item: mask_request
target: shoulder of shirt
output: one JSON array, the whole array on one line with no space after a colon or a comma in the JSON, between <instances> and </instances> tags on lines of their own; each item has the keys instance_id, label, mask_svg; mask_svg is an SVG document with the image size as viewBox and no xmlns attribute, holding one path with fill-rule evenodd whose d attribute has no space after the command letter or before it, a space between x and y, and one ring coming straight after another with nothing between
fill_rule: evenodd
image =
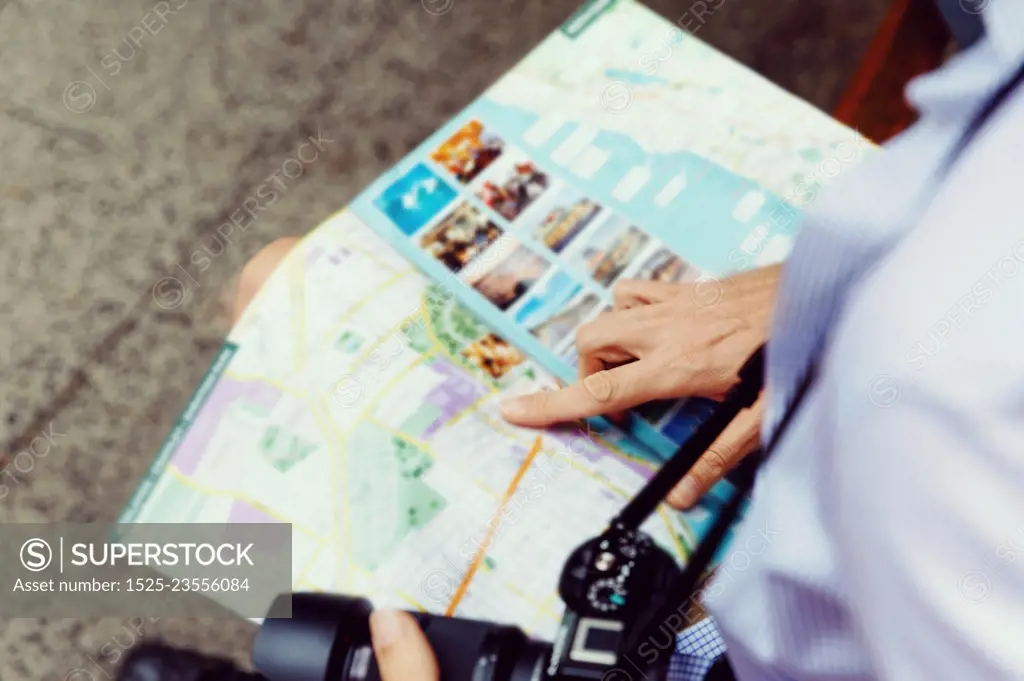
<instances>
[{"instance_id":1,"label":"shoulder of shirt","mask_svg":"<svg viewBox=\"0 0 1024 681\"><path fill-rule=\"evenodd\" d=\"M845 361L854 362L841 372L847 382L870 386L877 376L892 376L906 385L906 400L914 395L931 402L943 395L959 400L968 395L977 396L976 403L1018 404L1024 396L1024 332L1024 238L1019 219L1024 198L1019 178L1020 151L1024 149L1024 87L1012 96L947 173L905 237L866 278L850 302L841 325Z\"/></svg>"},{"instance_id":2,"label":"shoulder of shirt","mask_svg":"<svg viewBox=\"0 0 1024 681\"><path fill-rule=\"evenodd\" d=\"M979 311L958 331L980 352L989 351L997 354L990 359L1003 364L1005 371L1024 378L1024 355L1018 351L1024 344L1024 322L1020 313L1024 310L1024 236L1019 217L1024 209L1024 192L1020 180L1021 154L1024 150L1024 88L1024 84L1004 104L952 167L925 211L918 226L921 241L936 239L934 246L921 246L938 257L941 248L953 253L947 271L940 270L933 275L933 282L945 277L956 279L964 296L972 296Z\"/></svg>"},{"instance_id":3,"label":"shoulder of shirt","mask_svg":"<svg viewBox=\"0 0 1024 681\"><path fill-rule=\"evenodd\" d=\"M982 16L986 36L993 46L1002 56L1008 66L1019 64L1024 58L1024 3L1019 0L985 0L986 4Z\"/></svg>"}]
</instances>

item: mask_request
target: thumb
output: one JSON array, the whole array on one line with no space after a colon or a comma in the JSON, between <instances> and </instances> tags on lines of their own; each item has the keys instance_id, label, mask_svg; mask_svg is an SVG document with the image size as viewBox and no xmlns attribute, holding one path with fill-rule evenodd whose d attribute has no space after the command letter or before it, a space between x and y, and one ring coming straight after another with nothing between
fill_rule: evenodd
<instances>
[{"instance_id":1,"label":"thumb","mask_svg":"<svg viewBox=\"0 0 1024 681\"><path fill-rule=\"evenodd\" d=\"M763 394L751 408L741 411L687 473L684 477L668 495L667 500L671 505L681 509L686 509L692 506L747 455L757 449L760 441L760 428L763 410Z\"/></svg>"},{"instance_id":2,"label":"thumb","mask_svg":"<svg viewBox=\"0 0 1024 681\"><path fill-rule=\"evenodd\" d=\"M412 616L399 610L374 610L370 617L370 627L373 646L382 681L439 681L439 672L436 660L425 636Z\"/></svg>"}]
</instances>

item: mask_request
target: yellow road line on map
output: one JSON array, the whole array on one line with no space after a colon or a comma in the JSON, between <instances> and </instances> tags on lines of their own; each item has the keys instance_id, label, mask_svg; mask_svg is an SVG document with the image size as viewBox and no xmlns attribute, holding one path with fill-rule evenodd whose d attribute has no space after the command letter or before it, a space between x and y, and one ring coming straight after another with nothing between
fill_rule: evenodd
<instances>
[{"instance_id":1,"label":"yellow road line on map","mask_svg":"<svg viewBox=\"0 0 1024 681\"><path fill-rule=\"evenodd\" d=\"M698 536L684 516L680 512L680 522L677 531L677 535L679 539L688 550L688 555L694 551L698 541Z\"/></svg>"},{"instance_id":2,"label":"yellow road line on map","mask_svg":"<svg viewBox=\"0 0 1024 681\"><path fill-rule=\"evenodd\" d=\"M600 475L594 471L576 461L571 461L571 466L591 478L604 485L612 491L620 495L625 499L631 498L631 492L617 485L608 478Z\"/></svg>"},{"instance_id":3,"label":"yellow road line on map","mask_svg":"<svg viewBox=\"0 0 1024 681\"><path fill-rule=\"evenodd\" d=\"M333 232L324 230L322 233L326 234L335 243L364 256L384 269L389 270L395 270L396 268L380 259L376 255L360 246L345 238L340 234ZM413 271L410 267L407 272Z\"/></svg>"},{"instance_id":4,"label":"yellow road line on map","mask_svg":"<svg viewBox=\"0 0 1024 681\"><path fill-rule=\"evenodd\" d=\"M236 493L232 491L213 488L197 482L189 478L179 471L172 467L168 467L167 472L188 488L213 496L226 497L233 500L248 503L261 512L283 523L290 524L294 528L315 539L322 540L325 538L311 530L282 515L260 502L245 495Z\"/></svg>"},{"instance_id":5,"label":"yellow road line on map","mask_svg":"<svg viewBox=\"0 0 1024 681\"><path fill-rule=\"evenodd\" d=\"M670 517L664 507L659 505L657 512L666 526L682 558L685 559L689 558L690 552L682 541L674 527Z\"/></svg>"},{"instance_id":6,"label":"yellow road line on map","mask_svg":"<svg viewBox=\"0 0 1024 681\"><path fill-rule=\"evenodd\" d=\"M399 272L383 282L375 289L371 295L353 304L345 313L338 317L335 321L322 336L315 341L314 347L318 347L322 343L328 340L338 333L343 326L353 317L365 308L383 292L412 273L411 272ZM376 342L373 347L378 345L385 339L381 338ZM400 324L391 330L392 332L396 328L400 328Z\"/></svg>"},{"instance_id":7,"label":"yellow road line on map","mask_svg":"<svg viewBox=\"0 0 1024 681\"><path fill-rule=\"evenodd\" d=\"M408 364L400 373L394 376L378 389L378 393L356 420L356 424L349 430L353 430L362 421L371 418L370 414L373 410L391 389L402 380L406 378L409 373L429 358L427 355L422 355Z\"/></svg>"},{"instance_id":8,"label":"yellow road line on map","mask_svg":"<svg viewBox=\"0 0 1024 681\"><path fill-rule=\"evenodd\" d=\"M324 417L329 433L328 442L330 449L328 456L328 464L330 479L330 492L335 501L331 505L333 509L331 523L333 529L331 539L336 546L337 576L339 588L345 588L348 582L347 577L343 570L343 564L340 560L341 529L347 528L348 522L348 506L341 501L342 497L341 490L347 488L346 453L340 439L340 432L333 420L330 411L323 398L317 398L316 403ZM338 473L339 461L342 472L342 486L338 484Z\"/></svg>"},{"instance_id":9,"label":"yellow road line on map","mask_svg":"<svg viewBox=\"0 0 1024 681\"><path fill-rule=\"evenodd\" d=\"M522 432L513 430L507 423L492 420L485 414L478 409L475 410L480 419L498 433L507 437L513 440L518 444L524 444L520 436L526 434Z\"/></svg>"},{"instance_id":10,"label":"yellow road line on map","mask_svg":"<svg viewBox=\"0 0 1024 681\"><path fill-rule=\"evenodd\" d=\"M372 418L370 414L379 402L396 383L403 379L415 368L425 360L427 356L421 356L408 365L404 370L397 374L378 390L378 394L371 400L349 428L344 431L340 430L328 411L327 415L329 423L337 440L343 471L347 462L347 440L355 430L364 422ZM335 498L344 505L344 512L340 514L343 522L342 533L342 540L337 543L337 557L339 569L345 564L343 555L350 555L349 546L351 535L350 531L351 527L349 508L342 489L336 488ZM347 472L344 479L347 484Z\"/></svg>"},{"instance_id":11,"label":"yellow road line on map","mask_svg":"<svg viewBox=\"0 0 1024 681\"><path fill-rule=\"evenodd\" d=\"M547 602L540 601L526 593L513 584L506 582L503 586L520 598L537 608L542 614L553 617L558 621L562 616L556 612L549 606Z\"/></svg>"},{"instance_id":12,"label":"yellow road line on map","mask_svg":"<svg viewBox=\"0 0 1024 681\"><path fill-rule=\"evenodd\" d=\"M223 375L237 381L262 383L273 387L303 403L313 415L319 429L321 438L330 443L330 429L324 426L328 419L324 419L326 412L322 413L317 410L317 404L322 405L322 399L309 395L304 394L274 379L251 374L244 374L228 370Z\"/></svg>"},{"instance_id":13,"label":"yellow road line on map","mask_svg":"<svg viewBox=\"0 0 1024 681\"><path fill-rule=\"evenodd\" d=\"M485 554L492 540L498 524L488 524L484 539L473 559L462 581L456 590L446 610L446 616L451 617L464 597L470 583L474 577ZM509 503L514 495L523 477L537 455L540 451L542 443L542 437L538 435L531 449L528 453L511 481L499 506L499 511Z\"/></svg>"},{"instance_id":14,"label":"yellow road line on map","mask_svg":"<svg viewBox=\"0 0 1024 681\"><path fill-rule=\"evenodd\" d=\"M293 257L289 263L290 271L290 298L293 306L292 321L293 337L295 341L293 359L293 366L296 371L302 366L306 351L306 332L305 311L306 305L304 284L305 280L304 266L302 264L302 258Z\"/></svg>"},{"instance_id":15,"label":"yellow road line on map","mask_svg":"<svg viewBox=\"0 0 1024 681\"><path fill-rule=\"evenodd\" d=\"M616 485L606 477L600 476L594 471L575 460L570 458L570 465L574 468L580 471L589 477L598 481L619 494L626 498L630 497L630 492ZM510 430L505 426L494 421L481 414L480 418L495 430L501 434L505 435L521 444L516 438L516 433ZM542 449L543 453L547 454L553 457L549 449Z\"/></svg>"},{"instance_id":16,"label":"yellow road line on map","mask_svg":"<svg viewBox=\"0 0 1024 681\"><path fill-rule=\"evenodd\" d=\"M386 431L394 437L402 440L426 453L438 461L442 461L443 457L437 454L435 450L428 444L396 429L392 426L371 416L366 416L365 420ZM497 496L497 492L481 482L474 478L473 483L488 495Z\"/></svg>"},{"instance_id":17,"label":"yellow road line on map","mask_svg":"<svg viewBox=\"0 0 1024 681\"><path fill-rule=\"evenodd\" d=\"M653 473L659 468L648 461L622 451L617 448L610 442L593 432L590 436L593 440L602 445L618 458L627 460L641 465L648 469ZM508 424L499 421L495 421L480 412L480 418L494 429L501 433L514 438L516 434L514 431L510 430ZM583 428L586 424L576 424Z\"/></svg>"},{"instance_id":18,"label":"yellow road line on map","mask_svg":"<svg viewBox=\"0 0 1024 681\"><path fill-rule=\"evenodd\" d=\"M237 381L262 383L273 387L303 403L313 416L320 431L319 435L324 442L330 443L333 423L330 418L329 412L323 404L321 399L306 395L273 379L255 375L243 374L227 370L224 375ZM318 405L323 408L324 412L317 410Z\"/></svg>"},{"instance_id":19,"label":"yellow road line on map","mask_svg":"<svg viewBox=\"0 0 1024 681\"><path fill-rule=\"evenodd\" d=\"M427 609L413 597L404 591L399 590L395 592L397 596L412 606L417 610L421 612L427 612Z\"/></svg>"},{"instance_id":20,"label":"yellow road line on map","mask_svg":"<svg viewBox=\"0 0 1024 681\"><path fill-rule=\"evenodd\" d=\"M331 441L334 452L337 456L329 456L329 463L332 495L335 500L334 505L334 519L332 524L335 528L334 538L335 554L337 565L339 586L344 589L348 583L348 577L344 570L345 564L342 557L342 553L347 553L350 523L349 510L344 493L348 486L347 461L347 453L344 444L345 437L335 423L322 397L319 402L327 415L327 420L333 437ZM341 479L339 485L339 466ZM336 525L340 520L341 528Z\"/></svg>"},{"instance_id":21,"label":"yellow road line on map","mask_svg":"<svg viewBox=\"0 0 1024 681\"><path fill-rule=\"evenodd\" d=\"M320 431L320 438L333 449L335 442L332 436L337 437L338 431L322 398L317 398L303 394L296 390L274 379L256 375L238 373L230 370L224 372L227 377L240 381L261 383L269 385L294 398L305 405L313 416ZM333 467L335 458L333 451L328 454L329 465ZM339 442L337 446L339 456L344 457L343 448ZM344 585L346 581L343 575L339 575L339 581ZM331 525L336 527L334 518ZM336 506L335 518L338 515ZM332 482L337 480L332 477ZM337 556L340 562L341 556Z\"/></svg>"},{"instance_id":22,"label":"yellow road line on map","mask_svg":"<svg viewBox=\"0 0 1024 681\"><path fill-rule=\"evenodd\" d=\"M361 364L367 360L372 353L384 343L387 337L383 336L366 348L353 360L352 365L358 368ZM407 319L403 319L385 332L387 336L393 337L394 331L401 331L402 327L405 323Z\"/></svg>"},{"instance_id":23,"label":"yellow road line on map","mask_svg":"<svg viewBox=\"0 0 1024 681\"><path fill-rule=\"evenodd\" d=\"M340 519L342 536L336 544L339 575L339 582L344 586L348 581L344 569L345 563L342 554L346 554L350 537L350 509L344 498L343 490L347 488L347 454L345 444L346 439L371 410L382 395L372 402L351 428L343 433L337 426L323 397L307 396L285 385L279 381L262 376L250 375L227 371L226 375L236 380L264 383L292 396L308 406L322 432L323 439L336 450L336 455L328 456L332 479L332 490L336 499L333 523L336 528L334 535L338 535L336 522ZM317 343L337 332L345 322L369 304L384 290L398 282L403 278L414 273L412 269L397 272L366 298L356 303L333 324L331 328ZM366 256L379 265L387 266L371 254L346 242L345 246ZM366 359L372 351L384 341L382 337L357 360L357 365ZM417 360L399 376L405 376L411 368L421 362L422 358ZM305 322L303 313L302 329L303 347L305 344ZM390 332L400 329L406 320L402 319ZM294 370L298 371L304 363L296 359ZM294 278L297 270L301 274L301 269L297 268L291 272ZM382 393L391 385L379 389ZM290 291L294 299L295 288ZM305 308L303 299L301 309Z\"/></svg>"},{"instance_id":24,"label":"yellow road line on map","mask_svg":"<svg viewBox=\"0 0 1024 681\"><path fill-rule=\"evenodd\" d=\"M464 361L450 354L438 338L428 311L425 296L421 303L420 310L423 316L424 322L424 329L440 353L448 358L458 366L464 366ZM487 385L488 388L491 393L497 392L497 388Z\"/></svg>"},{"instance_id":25,"label":"yellow road line on map","mask_svg":"<svg viewBox=\"0 0 1024 681\"><path fill-rule=\"evenodd\" d=\"M311 395L305 394L275 379L260 375L240 373L229 369L224 372L226 377L242 382L255 382L269 385L287 394L304 403L307 407L311 407L315 398Z\"/></svg>"},{"instance_id":26,"label":"yellow road line on map","mask_svg":"<svg viewBox=\"0 0 1024 681\"><path fill-rule=\"evenodd\" d=\"M449 426L456 423L466 415L478 411L480 406L487 401L493 398L494 392L492 391L482 396L461 410L448 420L447 425Z\"/></svg>"},{"instance_id":27,"label":"yellow road line on map","mask_svg":"<svg viewBox=\"0 0 1024 681\"><path fill-rule=\"evenodd\" d=\"M380 420L373 416L366 416L365 420L379 427L394 436L414 446L435 458L442 458L436 454L428 443L413 437Z\"/></svg>"},{"instance_id":28,"label":"yellow road line on map","mask_svg":"<svg viewBox=\"0 0 1024 681\"><path fill-rule=\"evenodd\" d=\"M328 539L327 541L320 543L309 561L301 570L295 581L299 583L305 582L308 572L317 561L324 548L330 540Z\"/></svg>"},{"instance_id":29,"label":"yellow road line on map","mask_svg":"<svg viewBox=\"0 0 1024 681\"><path fill-rule=\"evenodd\" d=\"M617 485L608 478L600 475L574 458L569 458L571 467L615 492L625 499L631 497L631 492ZM668 527L670 533L683 557L688 557L690 552L686 547L681 538L672 526L671 521L667 516L664 508L659 507L658 511ZM491 420L481 415L481 418L499 432L513 438L515 434L502 425ZM620 452L615 452L617 456L636 461L636 458Z\"/></svg>"}]
</instances>

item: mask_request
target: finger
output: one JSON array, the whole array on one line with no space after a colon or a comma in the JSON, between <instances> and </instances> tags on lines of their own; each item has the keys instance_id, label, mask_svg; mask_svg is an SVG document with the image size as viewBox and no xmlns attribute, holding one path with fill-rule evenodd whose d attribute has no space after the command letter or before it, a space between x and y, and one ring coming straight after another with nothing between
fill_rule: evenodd
<instances>
[{"instance_id":1,"label":"finger","mask_svg":"<svg viewBox=\"0 0 1024 681\"><path fill-rule=\"evenodd\" d=\"M562 390L541 392L510 398L502 402L501 407L505 419L518 426L537 427L625 410L645 402L663 397L663 392L672 388L665 381L665 374L656 363L648 361L637 361L611 369L601 370Z\"/></svg>"},{"instance_id":2,"label":"finger","mask_svg":"<svg viewBox=\"0 0 1024 681\"><path fill-rule=\"evenodd\" d=\"M580 383L591 375L601 371L622 365L635 359L627 354L619 351L605 350L600 357L594 355L584 356L580 358L578 369L578 376ZM626 411L614 411L604 415L617 426L625 427L628 422Z\"/></svg>"},{"instance_id":3,"label":"finger","mask_svg":"<svg viewBox=\"0 0 1024 681\"><path fill-rule=\"evenodd\" d=\"M382 681L439 681L439 672L436 659L425 636L412 616L407 613L396 610L374 610L370 617L370 626L373 646Z\"/></svg>"},{"instance_id":4,"label":"finger","mask_svg":"<svg viewBox=\"0 0 1024 681\"><path fill-rule=\"evenodd\" d=\"M694 465L693 467L668 495L667 501L677 508L686 509L691 507L748 454L757 449L760 439L760 429L763 407L763 396L750 409L742 410Z\"/></svg>"},{"instance_id":5,"label":"finger","mask_svg":"<svg viewBox=\"0 0 1024 681\"><path fill-rule=\"evenodd\" d=\"M595 354L578 354L578 380L581 381L593 374L605 369L605 365L603 360Z\"/></svg>"},{"instance_id":6,"label":"finger","mask_svg":"<svg viewBox=\"0 0 1024 681\"><path fill-rule=\"evenodd\" d=\"M608 368L604 360L595 355L578 356L578 379L580 383L593 374ZM625 425L625 416L624 412L615 412L606 415L610 420L617 425L621 426Z\"/></svg>"},{"instance_id":7,"label":"finger","mask_svg":"<svg viewBox=\"0 0 1024 681\"><path fill-rule=\"evenodd\" d=\"M600 316L576 330L575 341L578 356L582 357L615 350L626 357L638 357L638 352L649 338L650 312L642 308L627 310L618 310Z\"/></svg>"},{"instance_id":8,"label":"finger","mask_svg":"<svg viewBox=\"0 0 1024 681\"><path fill-rule=\"evenodd\" d=\"M617 282L613 289L614 304L616 309L628 309L640 305L644 305L667 300L679 294L682 289L679 285L656 281L638 280L622 280Z\"/></svg>"}]
</instances>

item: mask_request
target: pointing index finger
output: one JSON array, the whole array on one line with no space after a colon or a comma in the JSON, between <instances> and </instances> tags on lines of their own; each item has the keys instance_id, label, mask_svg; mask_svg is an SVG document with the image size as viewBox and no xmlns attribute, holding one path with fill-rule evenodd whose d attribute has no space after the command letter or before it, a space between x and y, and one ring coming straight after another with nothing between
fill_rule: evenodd
<instances>
[{"instance_id":1,"label":"pointing index finger","mask_svg":"<svg viewBox=\"0 0 1024 681\"><path fill-rule=\"evenodd\" d=\"M658 397L659 382L656 367L653 363L640 360L611 369L598 371L561 390L535 393L508 399L502 403L502 410L506 420L517 425L529 427L538 427L626 410L642 403Z\"/></svg>"}]
</instances>

